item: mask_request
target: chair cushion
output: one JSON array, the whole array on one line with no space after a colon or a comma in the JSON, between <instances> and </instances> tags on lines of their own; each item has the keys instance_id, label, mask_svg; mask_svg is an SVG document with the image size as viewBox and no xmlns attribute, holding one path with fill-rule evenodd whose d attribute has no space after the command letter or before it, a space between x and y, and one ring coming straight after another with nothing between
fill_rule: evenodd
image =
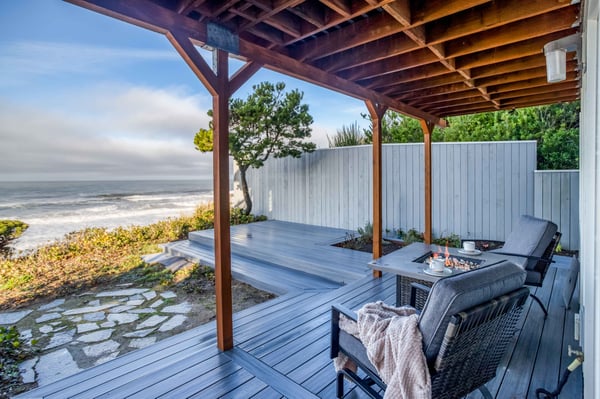
<instances>
[{"instance_id":1,"label":"chair cushion","mask_svg":"<svg viewBox=\"0 0 600 399\"><path fill-rule=\"evenodd\" d=\"M509 261L502 262L463 273L457 274L438 280L433 286L419 318L419 327L423 336L423 345L425 356L430 364L434 361L438 353L451 316L479 304L522 287L525 281L526 273L522 268Z\"/></svg>"},{"instance_id":2,"label":"chair cushion","mask_svg":"<svg viewBox=\"0 0 600 399\"><path fill-rule=\"evenodd\" d=\"M558 228L557 225L550 221L533 217L528 215L522 215L517 225L508 236L502 248L489 251L492 252L521 254L525 255L541 257L550 243ZM537 260L529 260L526 258L513 258L512 261L527 270L533 270L537 264Z\"/></svg>"}]
</instances>

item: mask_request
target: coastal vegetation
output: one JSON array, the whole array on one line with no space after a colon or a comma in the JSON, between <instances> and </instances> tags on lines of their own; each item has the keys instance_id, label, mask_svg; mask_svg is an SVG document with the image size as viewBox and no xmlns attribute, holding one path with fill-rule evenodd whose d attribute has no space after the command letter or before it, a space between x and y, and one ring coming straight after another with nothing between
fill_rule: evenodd
<instances>
[{"instance_id":1,"label":"coastal vegetation","mask_svg":"<svg viewBox=\"0 0 600 399\"><path fill-rule=\"evenodd\" d=\"M432 141L437 142L502 141L537 140L538 168L543 170L556 169L579 169L579 120L580 104L578 100L570 103L564 103L542 106L458 116L446 118L449 126L443 129L436 127L432 134ZM388 110L382 119L382 142L387 143L410 143L423 142L423 133L419 121ZM347 140L347 128L342 128L333 138L329 139L330 146L356 145L356 140ZM364 144L370 144L372 140L372 125L363 130ZM370 121L369 115L363 114L362 117Z\"/></svg>"},{"instance_id":2,"label":"coastal vegetation","mask_svg":"<svg viewBox=\"0 0 600 399\"><path fill-rule=\"evenodd\" d=\"M29 254L13 257L4 256L0 261L0 310L21 307L37 301L76 294L97 285L112 282L148 282L160 284L171 284L189 276L189 270L185 276L146 263L141 259L142 255L160 252L158 244L186 238L190 231L213 228L214 210L212 206L204 205L197 208L193 215L167 219L147 226L120 227L110 230L103 228L90 228L71 233L62 240L42 247ZM241 209L233 208L231 212L231 225L242 224L265 219L264 217L248 215Z\"/></svg>"},{"instance_id":3,"label":"coastal vegetation","mask_svg":"<svg viewBox=\"0 0 600 399\"><path fill-rule=\"evenodd\" d=\"M0 220L0 256L8 256L10 248L8 244L22 235L22 233L29 227L26 223L16 220Z\"/></svg>"},{"instance_id":4,"label":"coastal vegetation","mask_svg":"<svg viewBox=\"0 0 600 399\"><path fill-rule=\"evenodd\" d=\"M293 157L298 158L305 152L312 152L317 148L314 143L305 141L311 134L312 116L308 113L309 108L307 104L302 103L303 93L297 90L285 92L285 84L281 82L274 84L266 81L253 86L253 92L245 100L237 98L231 99L229 103L229 153L238 166L240 174L240 181L245 204L244 213L248 216L253 208L246 177L247 170L251 167L258 169L263 166L267 159L271 156L275 158ZM213 150L213 125L209 124L209 129L199 129L194 138L195 149L202 152L209 152ZM212 109L207 113L212 117Z\"/></svg>"}]
</instances>

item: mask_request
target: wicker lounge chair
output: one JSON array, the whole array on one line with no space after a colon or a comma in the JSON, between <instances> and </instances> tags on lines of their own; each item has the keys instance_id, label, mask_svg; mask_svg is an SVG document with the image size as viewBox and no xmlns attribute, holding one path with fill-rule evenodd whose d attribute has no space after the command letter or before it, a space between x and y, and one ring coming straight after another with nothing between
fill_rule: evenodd
<instances>
[{"instance_id":1,"label":"wicker lounge chair","mask_svg":"<svg viewBox=\"0 0 600 399\"><path fill-rule=\"evenodd\" d=\"M523 305L529 294L529 290L522 286L526 276L522 268L508 261L441 279L433 285L429 296L419 317L419 328L423 337L423 348L431 377L433 398L460 398L478 388L486 398L492 398L484 384L495 376L497 367L513 338ZM332 306L331 358L336 357L339 352L346 354L359 367L357 373L347 369L340 370L337 375L337 398L344 397L344 376L355 383L372 398L381 398L386 386L369 360L364 347L358 339L339 328L340 313L354 319L354 312L339 306Z\"/></svg>"},{"instance_id":2,"label":"wicker lounge chair","mask_svg":"<svg viewBox=\"0 0 600 399\"><path fill-rule=\"evenodd\" d=\"M485 240L475 240L477 249L506 255L516 258L510 258L514 263L524 268L527 273L525 285L541 287L560 239L561 235L556 224L550 221L529 216L522 215L517 225L509 235L505 242ZM530 295L541 307L546 317L548 313L546 308L536 295Z\"/></svg>"}]
</instances>

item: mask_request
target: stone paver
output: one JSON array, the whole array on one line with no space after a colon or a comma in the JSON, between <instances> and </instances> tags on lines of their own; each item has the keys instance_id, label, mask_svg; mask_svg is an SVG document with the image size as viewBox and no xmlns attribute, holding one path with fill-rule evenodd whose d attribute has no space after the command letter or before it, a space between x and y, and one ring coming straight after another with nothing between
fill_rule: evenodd
<instances>
[{"instance_id":1,"label":"stone paver","mask_svg":"<svg viewBox=\"0 0 600 399\"><path fill-rule=\"evenodd\" d=\"M159 332L163 332L170 331L177 327L178 327L184 323L187 318L186 316L180 315L175 315L170 319L162 324L159 328Z\"/></svg>"},{"instance_id":2,"label":"stone paver","mask_svg":"<svg viewBox=\"0 0 600 399\"><path fill-rule=\"evenodd\" d=\"M161 306L164 302L164 300L160 299L157 300L150 305L151 308L156 308Z\"/></svg>"},{"instance_id":3,"label":"stone paver","mask_svg":"<svg viewBox=\"0 0 600 399\"><path fill-rule=\"evenodd\" d=\"M151 345L155 343L156 341L156 337L148 337L144 338L132 339L129 344L129 347L140 349Z\"/></svg>"},{"instance_id":4,"label":"stone paver","mask_svg":"<svg viewBox=\"0 0 600 399\"><path fill-rule=\"evenodd\" d=\"M43 305L38 308L39 311L44 311L55 308L64 304L65 303L65 299L64 298L62 299L57 299L47 304Z\"/></svg>"},{"instance_id":5,"label":"stone paver","mask_svg":"<svg viewBox=\"0 0 600 399\"><path fill-rule=\"evenodd\" d=\"M145 301L145 299L137 299L135 300L130 300L126 302L126 305L129 306L137 306L142 305Z\"/></svg>"},{"instance_id":6,"label":"stone paver","mask_svg":"<svg viewBox=\"0 0 600 399\"><path fill-rule=\"evenodd\" d=\"M89 357L97 357L114 351L119 348L120 344L114 340L110 340L96 344L87 346L83 348L83 352Z\"/></svg>"},{"instance_id":7,"label":"stone paver","mask_svg":"<svg viewBox=\"0 0 600 399\"><path fill-rule=\"evenodd\" d=\"M143 293L144 292L149 291L149 289L143 289L129 288L131 289L127 289L112 291L107 291L96 294L96 298L107 297L129 296L130 296Z\"/></svg>"},{"instance_id":8,"label":"stone paver","mask_svg":"<svg viewBox=\"0 0 600 399\"><path fill-rule=\"evenodd\" d=\"M55 330L54 329L51 325L44 325L39 328L39 332L43 334L47 334Z\"/></svg>"},{"instance_id":9,"label":"stone paver","mask_svg":"<svg viewBox=\"0 0 600 399\"><path fill-rule=\"evenodd\" d=\"M49 383L76 373L82 371L77 365L69 351L65 348L63 348L41 356L35 368L37 375L37 382L40 387Z\"/></svg>"},{"instance_id":10,"label":"stone paver","mask_svg":"<svg viewBox=\"0 0 600 399\"><path fill-rule=\"evenodd\" d=\"M35 372L34 368L38 362L39 358L35 356L35 358L24 360L19 366L21 373L22 380L24 384L32 383L36 381Z\"/></svg>"},{"instance_id":11,"label":"stone paver","mask_svg":"<svg viewBox=\"0 0 600 399\"><path fill-rule=\"evenodd\" d=\"M135 308L135 306L131 305L120 305L116 307L110 309L110 313L119 313L123 312L128 311Z\"/></svg>"},{"instance_id":12,"label":"stone paver","mask_svg":"<svg viewBox=\"0 0 600 399\"><path fill-rule=\"evenodd\" d=\"M81 342L89 343L98 342L104 341L111 337L112 333L113 333L114 329L107 329L105 330L100 330L96 331L80 336L77 340Z\"/></svg>"},{"instance_id":13,"label":"stone paver","mask_svg":"<svg viewBox=\"0 0 600 399\"><path fill-rule=\"evenodd\" d=\"M80 333L85 333L91 331L96 330L100 328L97 323L83 323L77 325L77 333L82 334Z\"/></svg>"},{"instance_id":14,"label":"stone paver","mask_svg":"<svg viewBox=\"0 0 600 399\"><path fill-rule=\"evenodd\" d=\"M142 329L150 327L154 327L161 323L169 317L167 316L161 316L155 315L150 317L138 325L136 329Z\"/></svg>"},{"instance_id":15,"label":"stone paver","mask_svg":"<svg viewBox=\"0 0 600 399\"><path fill-rule=\"evenodd\" d=\"M155 298L157 295L157 293L156 292L152 290L153 291L149 291L142 294L146 299L146 300L150 300Z\"/></svg>"},{"instance_id":16,"label":"stone paver","mask_svg":"<svg viewBox=\"0 0 600 399\"><path fill-rule=\"evenodd\" d=\"M50 342L44 349L45 350L51 349L60 346L70 343L73 339L73 336L75 332L75 330L71 330L67 332L62 332L54 335L51 337Z\"/></svg>"},{"instance_id":17,"label":"stone paver","mask_svg":"<svg viewBox=\"0 0 600 399\"><path fill-rule=\"evenodd\" d=\"M43 315L35 320L37 324L52 320L60 319L63 316L59 313L47 313Z\"/></svg>"},{"instance_id":18,"label":"stone paver","mask_svg":"<svg viewBox=\"0 0 600 399\"><path fill-rule=\"evenodd\" d=\"M31 310L23 310L25 311L12 312L0 313L0 325L11 325L16 323L28 315L33 311Z\"/></svg>"},{"instance_id":19,"label":"stone paver","mask_svg":"<svg viewBox=\"0 0 600 399\"><path fill-rule=\"evenodd\" d=\"M187 314L194 310L192 304L186 301L177 304L177 294L172 291L160 292L149 289L133 287L129 284L116 290L93 293L89 292L78 296L82 298L76 308L72 308L71 301L61 298L40 306L33 310L0 313L0 325L13 325L27 317L36 322L32 328L20 331L22 339L28 341L39 338L45 344L38 357L22 362L20 366L23 381L30 383L36 382L41 386L82 370L77 363L88 365L93 364L97 365L116 358L121 352L121 348L128 350L144 348L155 343L161 336L183 325L188 319ZM87 295L89 301L85 301Z\"/></svg>"},{"instance_id":20,"label":"stone paver","mask_svg":"<svg viewBox=\"0 0 600 399\"><path fill-rule=\"evenodd\" d=\"M83 319L87 321L101 321L105 319L106 317L105 313L103 312L95 312L91 313L88 313L83 315Z\"/></svg>"},{"instance_id":21,"label":"stone paver","mask_svg":"<svg viewBox=\"0 0 600 399\"><path fill-rule=\"evenodd\" d=\"M73 309L63 312L63 315L74 315L87 314L102 311L106 309L108 309L117 305L117 303L107 303L109 304L105 304L97 306L89 306L78 308Z\"/></svg>"},{"instance_id":22,"label":"stone paver","mask_svg":"<svg viewBox=\"0 0 600 399\"><path fill-rule=\"evenodd\" d=\"M123 337L130 338L140 338L145 337L150 334L156 330L156 328L148 328L150 329L139 330L132 332L123 334Z\"/></svg>"},{"instance_id":23,"label":"stone paver","mask_svg":"<svg viewBox=\"0 0 600 399\"><path fill-rule=\"evenodd\" d=\"M192 306L189 302L184 302L179 304L165 307L162 310L163 313L188 313L192 310Z\"/></svg>"},{"instance_id":24,"label":"stone paver","mask_svg":"<svg viewBox=\"0 0 600 399\"><path fill-rule=\"evenodd\" d=\"M176 293L175 293L171 291L166 291L162 293L161 292L160 296L165 299L175 298L177 297Z\"/></svg>"},{"instance_id":25,"label":"stone paver","mask_svg":"<svg viewBox=\"0 0 600 399\"><path fill-rule=\"evenodd\" d=\"M139 315L138 314L126 313L119 313L115 314L109 314L107 317L108 321L110 321L119 324L119 325L124 324L130 323L138 320L139 319Z\"/></svg>"},{"instance_id":26,"label":"stone paver","mask_svg":"<svg viewBox=\"0 0 600 399\"><path fill-rule=\"evenodd\" d=\"M129 312L129 313L140 314L152 314L157 313L157 310L152 308L142 308L138 309L134 309L130 311Z\"/></svg>"}]
</instances>

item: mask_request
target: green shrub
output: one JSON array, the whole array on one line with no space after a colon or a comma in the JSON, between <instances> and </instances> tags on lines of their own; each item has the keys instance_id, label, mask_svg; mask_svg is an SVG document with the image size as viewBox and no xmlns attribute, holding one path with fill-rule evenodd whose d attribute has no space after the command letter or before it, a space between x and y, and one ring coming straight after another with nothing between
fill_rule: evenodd
<instances>
[{"instance_id":1,"label":"green shrub","mask_svg":"<svg viewBox=\"0 0 600 399\"><path fill-rule=\"evenodd\" d=\"M7 246L9 242L14 240L21 236L28 227L26 223L16 220L0 220L0 255L5 256L11 254Z\"/></svg>"},{"instance_id":2,"label":"green shrub","mask_svg":"<svg viewBox=\"0 0 600 399\"><path fill-rule=\"evenodd\" d=\"M0 326L0 392L11 392L21 381L19 366L20 362L31 356L33 351L21 338L19 332L15 326L5 327Z\"/></svg>"}]
</instances>

